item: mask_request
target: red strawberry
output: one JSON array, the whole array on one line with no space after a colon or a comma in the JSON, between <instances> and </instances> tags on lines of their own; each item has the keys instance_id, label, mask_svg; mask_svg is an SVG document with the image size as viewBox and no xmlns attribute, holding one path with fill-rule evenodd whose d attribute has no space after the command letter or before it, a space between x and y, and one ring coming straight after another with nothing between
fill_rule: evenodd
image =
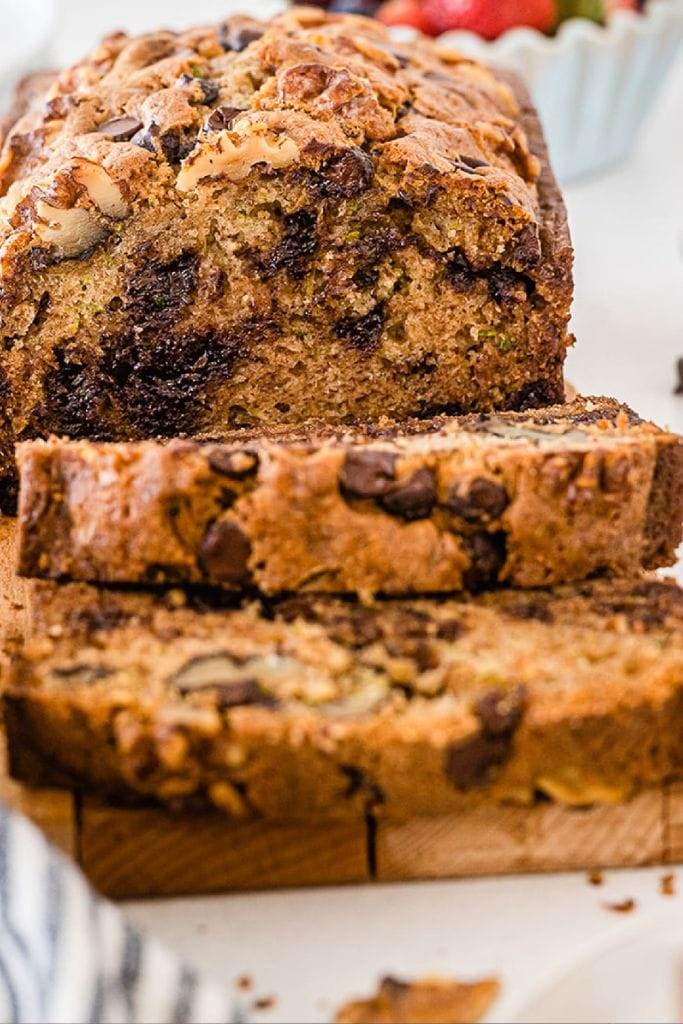
<instances>
[{"instance_id":1,"label":"red strawberry","mask_svg":"<svg viewBox=\"0 0 683 1024\"><path fill-rule=\"evenodd\" d=\"M605 0L605 5L608 15L613 13L618 10L627 10L638 11L641 5L639 4L638 0Z\"/></svg>"},{"instance_id":2,"label":"red strawberry","mask_svg":"<svg viewBox=\"0 0 683 1024\"><path fill-rule=\"evenodd\" d=\"M510 29L520 26L532 27L544 32L550 31L555 23L556 13L554 0L423 0L423 12L439 33L451 30L468 30L488 39L494 39Z\"/></svg>"},{"instance_id":3,"label":"red strawberry","mask_svg":"<svg viewBox=\"0 0 683 1024\"><path fill-rule=\"evenodd\" d=\"M379 9L376 15L378 20L389 26L399 25L412 27L426 34L436 35L439 31L425 13L423 0L388 0Z\"/></svg>"}]
</instances>

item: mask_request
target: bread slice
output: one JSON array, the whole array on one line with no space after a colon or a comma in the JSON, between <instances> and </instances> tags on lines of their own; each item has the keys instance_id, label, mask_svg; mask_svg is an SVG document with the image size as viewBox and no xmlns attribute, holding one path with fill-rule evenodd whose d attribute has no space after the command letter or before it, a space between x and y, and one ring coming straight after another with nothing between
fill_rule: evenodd
<instances>
[{"instance_id":1,"label":"bread slice","mask_svg":"<svg viewBox=\"0 0 683 1024\"><path fill-rule=\"evenodd\" d=\"M202 444L187 441L99 444L54 440L21 444L17 455L21 474L19 566L23 575L127 583L187 582L256 587L268 594L289 591L399 593L478 589L501 583L522 587L555 584L603 573L626 574L673 563L683 521L683 441L638 419L631 411L609 399L580 399L572 404L534 412L405 423L335 434L323 430Z\"/></svg>"},{"instance_id":2,"label":"bread slice","mask_svg":"<svg viewBox=\"0 0 683 1024\"><path fill-rule=\"evenodd\" d=\"M14 665L3 701L13 774L31 783L63 782L118 799L151 799L182 809L212 805L236 817L300 818L359 815L371 808L395 817L443 813L480 802L532 802L539 796L578 806L623 800L642 787L660 785L683 768L683 592L674 584L644 577L638 581L598 582L548 591L501 591L470 600L387 601L367 606L330 597L302 596L280 604L214 609L176 590L161 596L92 588L85 584L34 584L33 638Z\"/></svg>"},{"instance_id":3,"label":"bread slice","mask_svg":"<svg viewBox=\"0 0 683 1024\"><path fill-rule=\"evenodd\" d=\"M14 440L54 433L113 440L200 433L319 417L331 421L494 408L524 408L560 401L572 285L572 255L563 203L553 178L536 114L521 86L427 40L398 43L376 21L300 8L265 24L238 17L216 26L130 38L119 32L58 78L42 104L13 125L0 157L0 475L11 479Z\"/></svg>"}]
</instances>

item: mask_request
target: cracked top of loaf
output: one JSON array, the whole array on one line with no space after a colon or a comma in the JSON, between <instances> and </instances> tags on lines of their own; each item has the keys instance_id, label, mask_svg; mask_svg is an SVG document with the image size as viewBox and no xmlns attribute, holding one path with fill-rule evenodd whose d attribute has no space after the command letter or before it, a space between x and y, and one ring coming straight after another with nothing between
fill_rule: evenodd
<instances>
[{"instance_id":1,"label":"cracked top of loaf","mask_svg":"<svg viewBox=\"0 0 683 1024\"><path fill-rule=\"evenodd\" d=\"M457 170L499 194L502 203L515 204L532 225L538 218L536 183L541 169L520 124L520 107L510 87L484 67L425 40L400 45L372 20L350 16L328 16L315 9L301 7L265 25L245 18L177 33L162 31L132 39L121 32L108 37L83 61L56 77L43 102L35 105L8 134L0 163L2 264L29 248L58 249L65 257L85 252L118 220L125 220L140 203L151 204L170 191L186 194L208 186L218 176L240 181L259 163L276 169L297 164L317 169L337 153L345 153L327 187L352 194L367 168L357 147L381 144L380 172L400 166L408 185L411 174L430 172L435 181Z\"/></svg>"}]
</instances>

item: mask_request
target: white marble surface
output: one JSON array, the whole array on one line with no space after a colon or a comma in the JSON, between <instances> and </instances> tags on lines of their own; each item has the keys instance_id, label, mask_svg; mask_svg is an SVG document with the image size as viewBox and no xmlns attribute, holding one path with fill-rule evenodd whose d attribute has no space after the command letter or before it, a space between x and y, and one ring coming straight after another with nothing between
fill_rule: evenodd
<instances>
[{"instance_id":1,"label":"white marble surface","mask_svg":"<svg viewBox=\"0 0 683 1024\"><path fill-rule=\"evenodd\" d=\"M532 989L587 950L596 940L641 926L651 917L654 928L681 915L683 897L662 897L658 891L659 870L610 873L605 888L590 887L582 875L515 878L231 896L138 903L127 907L132 918L215 976L229 983L243 971L253 976L257 995L276 995L278 1004L259 1019L281 1021L325 1021L350 994L368 992L379 974L389 972L411 975L433 972L476 976L492 972L502 976L506 992L495 1018L509 1021ZM672 396L675 360L683 351L683 68L682 60L630 163L603 178L572 187L567 196L577 254L574 329L579 340L567 364L570 378L584 393L609 393L627 401L642 413L683 431L683 397ZM75 57L109 26L139 29L161 23L176 25L195 19L217 17L233 5L217 0L168 0L142 3L129 0L84 3L64 1L60 31L53 45L59 63ZM604 900L635 896L639 904L633 915L620 916L604 908ZM278 5L253 1L250 9L265 13Z\"/></svg>"}]
</instances>

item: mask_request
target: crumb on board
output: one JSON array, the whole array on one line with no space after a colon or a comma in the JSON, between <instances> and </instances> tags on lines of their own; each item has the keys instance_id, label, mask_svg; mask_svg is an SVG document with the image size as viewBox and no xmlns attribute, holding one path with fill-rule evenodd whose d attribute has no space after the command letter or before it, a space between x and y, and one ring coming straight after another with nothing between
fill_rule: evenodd
<instances>
[{"instance_id":1,"label":"crumb on board","mask_svg":"<svg viewBox=\"0 0 683 1024\"><path fill-rule=\"evenodd\" d=\"M242 991L246 991L250 990L253 986L253 980L248 974L243 974L238 976L235 980L235 985L238 989Z\"/></svg>"},{"instance_id":2,"label":"crumb on board","mask_svg":"<svg viewBox=\"0 0 683 1024\"><path fill-rule=\"evenodd\" d=\"M637 904L633 898L626 898L620 901L610 902L604 904L605 908L614 912L621 913L629 913L635 910Z\"/></svg>"},{"instance_id":3,"label":"crumb on board","mask_svg":"<svg viewBox=\"0 0 683 1024\"><path fill-rule=\"evenodd\" d=\"M276 1004L276 1000L274 996L263 996L255 999L252 1004L253 1010L262 1011L273 1009Z\"/></svg>"},{"instance_id":4,"label":"crumb on board","mask_svg":"<svg viewBox=\"0 0 683 1024\"><path fill-rule=\"evenodd\" d=\"M589 871L587 877L590 884L594 886L599 886L603 884L604 880L604 876L602 871L598 869L593 870Z\"/></svg>"},{"instance_id":5,"label":"crumb on board","mask_svg":"<svg viewBox=\"0 0 683 1024\"><path fill-rule=\"evenodd\" d=\"M377 993L368 999L351 1001L342 1006L335 1018L335 1024L430 1024L437 1021L441 1024L475 1024L482 1019L500 993L500 983L494 977L469 984L441 977L428 977L410 982L392 977L381 978Z\"/></svg>"},{"instance_id":6,"label":"crumb on board","mask_svg":"<svg viewBox=\"0 0 683 1024\"><path fill-rule=\"evenodd\" d=\"M660 877L660 882L659 886L661 895L668 896L676 895L677 888L676 887L676 877L674 873L666 873Z\"/></svg>"},{"instance_id":7,"label":"crumb on board","mask_svg":"<svg viewBox=\"0 0 683 1024\"><path fill-rule=\"evenodd\" d=\"M674 389L674 394L683 394L683 358L679 358L676 363L677 379L676 385Z\"/></svg>"}]
</instances>

